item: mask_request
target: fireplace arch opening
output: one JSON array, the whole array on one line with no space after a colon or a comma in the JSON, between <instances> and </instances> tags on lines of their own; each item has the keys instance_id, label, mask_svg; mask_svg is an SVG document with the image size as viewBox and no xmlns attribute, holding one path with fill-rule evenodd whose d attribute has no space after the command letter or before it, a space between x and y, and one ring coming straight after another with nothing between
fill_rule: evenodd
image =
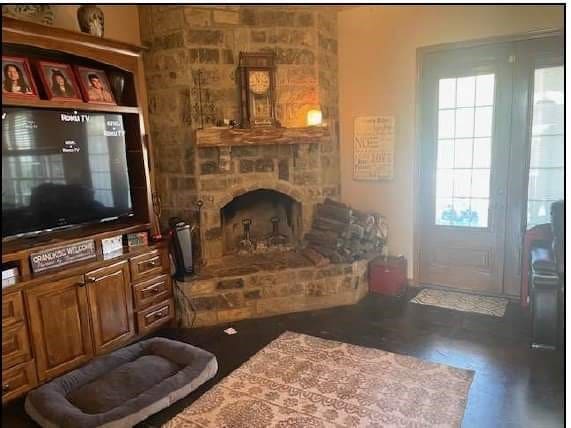
<instances>
[{"instance_id":1,"label":"fireplace arch opening","mask_svg":"<svg viewBox=\"0 0 571 428\"><path fill-rule=\"evenodd\" d=\"M290 196L275 190L267 189L258 189L241 194L236 197L220 209L224 254L250 254L290 250L297 247L301 238L302 229L301 204Z\"/></svg>"}]
</instances>

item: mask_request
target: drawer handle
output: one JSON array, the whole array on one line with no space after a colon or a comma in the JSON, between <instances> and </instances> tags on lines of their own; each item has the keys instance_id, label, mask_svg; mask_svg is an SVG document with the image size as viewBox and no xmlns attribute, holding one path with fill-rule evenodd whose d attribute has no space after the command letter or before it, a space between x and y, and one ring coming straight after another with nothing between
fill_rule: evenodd
<instances>
[{"instance_id":1,"label":"drawer handle","mask_svg":"<svg viewBox=\"0 0 571 428\"><path fill-rule=\"evenodd\" d=\"M6 383L2 385L2 392L4 393L9 391L10 389L10 384Z\"/></svg>"},{"instance_id":2,"label":"drawer handle","mask_svg":"<svg viewBox=\"0 0 571 428\"><path fill-rule=\"evenodd\" d=\"M158 259L154 259L152 260L148 261L145 263L148 267L149 265L152 269L152 267L156 267L160 266L160 261Z\"/></svg>"},{"instance_id":3,"label":"drawer handle","mask_svg":"<svg viewBox=\"0 0 571 428\"><path fill-rule=\"evenodd\" d=\"M168 307L165 307L150 313L145 317L153 321L157 320L161 318L162 318L168 314Z\"/></svg>"},{"instance_id":4,"label":"drawer handle","mask_svg":"<svg viewBox=\"0 0 571 428\"><path fill-rule=\"evenodd\" d=\"M149 286L141 290L141 293L145 294L143 293L149 292L153 294L159 293L161 290L161 286L164 285L164 282L160 282Z\"/></svg>"}]
</instances>

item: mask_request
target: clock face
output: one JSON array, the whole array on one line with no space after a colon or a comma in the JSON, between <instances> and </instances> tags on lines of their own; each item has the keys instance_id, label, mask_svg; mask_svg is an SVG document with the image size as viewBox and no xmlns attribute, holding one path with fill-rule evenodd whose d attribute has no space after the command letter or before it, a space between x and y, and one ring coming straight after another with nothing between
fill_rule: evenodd
<instances>
[{"instance_id":1,"label":"clock face","mask_svg":"<svg viewBox=\"0 0 571 428\"><path fill-rule=\"evenodd\" d=\"M268 90L270 86L270 76L268 71L249 71L249 88L253 93L258 94L265 94Z\"/></svg>"}]
</instances>

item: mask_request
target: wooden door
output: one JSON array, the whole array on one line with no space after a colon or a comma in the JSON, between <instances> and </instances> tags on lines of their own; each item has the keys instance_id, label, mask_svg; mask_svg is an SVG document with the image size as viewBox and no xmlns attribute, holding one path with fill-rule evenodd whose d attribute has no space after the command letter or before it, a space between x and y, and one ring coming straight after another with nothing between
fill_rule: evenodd
<instances>
[{"instance_id":1,"label":"wooden door","mask_svg":"<svg viewBox=\"0 0 571 428\"><path fill-rule=\"evenodd\" d=\"M550 204L556 200L564 198L564 39L561 34L530 40L518 41L515 45L514 93L511 120L512 138L511 136L508 210L506 221L506 245L504 277L504 294L519 297L523 270L522 263L527 263L527 255L523 253L523 240L525 231L536 225L550 222Z\"/></svg>"},{"instance_id":2,"label":"wooden door","mask_svg":"<svg viewBox=\"0 0 571 428\"><path fill-rule=\"evenodd\" d=\"M133 305L131 286L129 280L129 272L127 260L107 267L90 272L85 275L89 304L90 316L93 332L93 337L96 354L103 354L127 342L135 336Z\"/></svg>"},{"instance_id":3,"label":"wooden door","mask_svg":"<svg viewBox=\"0 0 571 428\"><path fill-rule=\"evenodd\" d=\"M421 68L420 195L418 208L420 228L418 252L420 282L492 294L500 294L502 290L506 201L506 189L509 141L509 117L511 105L511 59L509 43L428 53L423 58Z\"/></svg>"},{"instance_id":4,"label":"wooden door","mask_svg":"<svg viewBox=\"0 0 571 428\"><path fill-rule=\"evenodd\" d=\"M75 276L63 280L38 286L25 291L25 295L27 303L32 341L38 370L38 376L41 381L52 378L83 364L91 358L93 353L89 322L88 302L83 276Z\"/></svg>"}]
</instances>

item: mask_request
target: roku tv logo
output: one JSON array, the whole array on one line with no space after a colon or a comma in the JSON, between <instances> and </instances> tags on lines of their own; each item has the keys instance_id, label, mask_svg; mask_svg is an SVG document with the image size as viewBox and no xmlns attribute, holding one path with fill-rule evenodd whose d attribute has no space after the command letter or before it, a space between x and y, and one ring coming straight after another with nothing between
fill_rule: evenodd
<instances>
[{"instance_id":1,"label":"roku tv logo","mask_svg":"<svg viewBox=\"0 0 571 428\"><path fill-rule=\"evenodd\" d=\"M60 118L61 122L82 122L80 123L88 122L90 118L88 114L78 114L75 112L76 113L72 114L61 113Z\"/></svg>"}]
</instances>

